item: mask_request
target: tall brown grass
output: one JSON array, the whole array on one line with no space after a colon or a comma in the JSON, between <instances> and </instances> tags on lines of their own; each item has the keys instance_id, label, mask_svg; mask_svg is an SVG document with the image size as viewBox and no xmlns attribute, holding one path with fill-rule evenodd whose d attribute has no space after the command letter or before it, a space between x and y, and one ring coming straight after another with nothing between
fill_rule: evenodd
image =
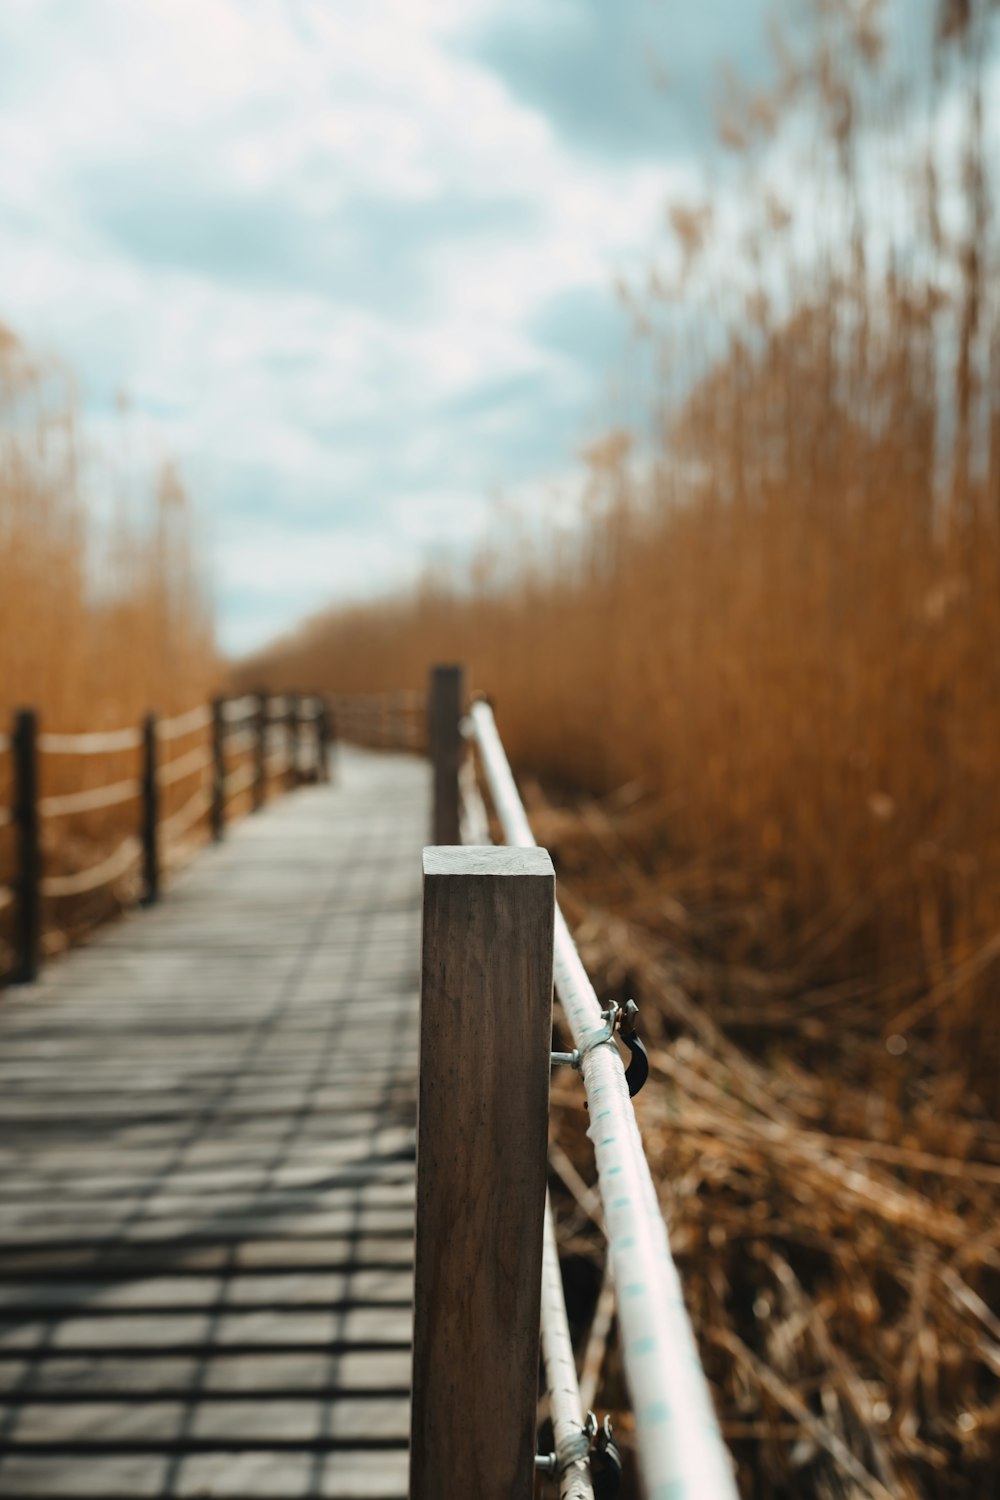
<instances>
[{"instance_id":1,"label":"tall brown grass","mask_svg":"<svg viewBox=\"0 0 1000 1500\"><path fill-rule=\"evenodd\" d=\"M111 460L98 468L104 498L118 491L118 501L101 506L100 520L86 500L83 470L98 467L81 427L72 377L54 362L34 358L9 330L0 331L0 717L19 705L36 706L49 729L86 730L132 723L151 706L173 713L203 699L217 673L210 612L197 557L192 515L183 488L169 468L163 470L155 494L125 495Z\"/></svg>"},{"instance_id":2,"label":"tall brown grass","mask_svg":"<svg viewBox=\"0 0 1000 1500\"><path fill-rule=\"evenodd\" d=\"M278 689L308 683L343 692L420 686L433 660L464 659L475 686L494 698L501 730L518 769L590 794L628 787L643 813L631 823L631 853L656 877L691 945L794 991L850 983L885 1036L920 1036L995 1102L999 1039L993 1002L1000 963L1000 335L994 287L993 164L983 83L985 6L943 5L927 51L931 81L902 95L883 5L822 0L805 47L778 43L778 83L769 95L730 97L722 126L746 188L737 257L731 228L713 233L713 204L672 205L680 271L658 270L627 299L671 374L652 451L617 433L592 447L584 523L576 537L540 544L515 539L456 578L433 577L408 596L328 612L247 664L245 676ZM809 136L813 184L796 211L794 143ZM694 333L678 334L676 312L704 311Z\"/></svg>"},{"instance_id":3,"label":"tall brown grass","mask_svg":"<svg viewBox=\"0 0 1000 1500\"><path fill-rule=\"evenodd\" d=\"M126 492L111 458L100 461L81 422L72 377L55 362L34 357L12 333L0 327L0 736L8 733L13 709L36 708L43 730L74 732L137 726L149 709L169 715L206 701L219 676L209 603L198 559L194 520L184 491L173 471L164 468L153 493ZM128 805L56 819L42 829L46 868L58 874L89 867L138 827L137 806ZM112 783L137 774L138 753L129 751L98 758L42 756L43 795ZM115 891L101 891L80 901L55 901L46 912L48 947L61 945L67 928L99 918L115 907ZM0 828L0 888L13 876L13 828ZM10 754L0 754L0 808L10 808L11 788ZM10 905L0 917L0 973L11 956L5 945L11 913ZM88 498L98 484L115 502L97 507Z\"/></svg>"},{"instance_id":4,"label":"tall brown grass","mask_svg":"<svg viewBox=\"0 0 1000 1500\"><path fill-rule=\"evenodd\" d=\"M665 372L653 445L614 432L593 446L579 534L545 544L514 537L451 578L436 574L409 595L327 613L243 667L247 681L354 692L421 687L432 661L465 660L474 686L489 693L541 839L556 855L562 903L596 982L639 999L654 1072L638 1108L702 1354L745 1497L880 1495L976 1500L995 1491L1000 1449L996 1394L1000 917L1000 340L996 285L996 128L984 87L986 0L946 0L924 50L925 78L902 89L918 49L910 6L898 3L906 58L889 47L889 4L816 0L804 38L777 38L777 86L765 96L730 87L720 126L742 188L738 233L728 201L669 205L677 270L665 255L627 305ZM600 1270L605 1249L585 1224L577 1173L593 1173L570 1088L559 1079L553 1136L576 1161L569 1174L550 1158L565 1253ZM628 1408L613 1347L604 1368L603 1405Z\"/></svg>"}]
</instances>

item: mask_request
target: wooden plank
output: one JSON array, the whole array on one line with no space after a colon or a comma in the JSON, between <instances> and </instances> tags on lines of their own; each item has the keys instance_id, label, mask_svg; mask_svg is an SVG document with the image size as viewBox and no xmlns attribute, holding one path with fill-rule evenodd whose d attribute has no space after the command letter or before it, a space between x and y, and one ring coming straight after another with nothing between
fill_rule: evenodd
<instances>
[{"instance_id":1,"label":"wooden plank","mask_svg":"<svg viewBox=\"0 0 1000 1500\"><path fill-rule=\"evenodd\" d=\"M405 1443L410 1406L406 1397L362 1398L345 1395L330 1401L315 1397L222 1398L199 1404L190 1414L183 1400L166 1400L154 1395L143 1401L124 1403L116 1400L34 1403L28 1397L18 1411L7 1437L0 1437L0 1453L39 1444L51 1449L70 1442L80 1451L139 1447L157 1450L212 1444L247 1450L290 1441L302 1447L324 1442L346 1448Z\"/></svg>"},{"instance_id":2,"label":"wooden plank","mask_svg":"<svg viewBox=\"0 0 1000 1500\"><path fill-rule=\"evenodd\" d=\"M258 1394L290 1395L300 1392L312 1397L324 1392L328 1400L348 1392L354 1395L410 1396L410 1352L406 1350L344 1351L333 1359L326 1349L294 1354L270 1352L247 1356L216 1352L203 1359L173 1354L124 1358L99 1352L32 1354L18 1360L0 1361L0 1404L23 1400L23 1390L30 1388L31 1400L89 1398L103 1391L106 1399L142 1401L152 1394L186 1400L193 1390L200 1401Z\"/></svg>"},{"instance_id":3,"label":"wooden plank","mask_svg":"<svg viewBox=\"0 0 1000 1500\"><path fill-rule=\"evenodd\" d=\"M104 1460L96 1465L83 1465L76 1458L35 1456L6 1458L0 1464L0 1495L11 1500L33 1500L36 1496L49 1500L151 1500L162 1495L167 1459L161 1456L125 1457ZM279 1489L272 1492L277 1498L283 1492ZM285 1489L284 1494L289 1495L296 1491Z\"/></svg>"},{"instance_id":4,"label":"wooden plank","mask_svg":"<svg viewBox=\"0 0 1000 1500\"><path fill-rule=\"evenodd\" d=\"M343 751L339 786L305 789L233 827L170 886L160 904L96 935L91 945L47 966L33 990L11 990L0 1020L0 1498L228 1494L282 1497L296 1493L393 1500L405 1493L412 1313L420 850L427 818L428 771L414 759Z\"/></svg>"},{"instance_id":5,"label":"wooden plank","mask_svg":"<svg viewBox=\"0 0 1000 1500\"><path fill-rule=\"evenodd\" d=\"M340 1305L388 1304L408 1308L412 1303L412 1275L406 1270L371 1270L362 1267L338 1272L287 1272L281 1275L257 1276L242 1274L223 1277L210 1273L184 1277L166 1275L112 1282L102 1280L44 1281L34 1286L0 1281L0 1318L15 1310L18 1316L67 1317L82 1309L95 1313L106 1309L174 1312L208 1306L246 1306L334 1308Z\"/></svg>"},{"instance_id":6,"label":"wooden plank","mask_svg":"<svg viewBox=\"0 0 1000 1500\"><path fill-rule=\"evenodd\" d=\"M474 1495L480 1500L526 1500L533 1495L542 1241L551 1038L554 874L544 849L425 849L418 1140L416 1274L410 1500L436 1500L445 1494Z\"/></svg>"},{"instance_id":7,"label":"wooden plank","mask_svg":"<svg viewBox=\"0 0 1000 1500\"><path fill-rule=\"evenodd\" d=\"M289 1497L319 1495L325 1500L404 1500L406 1485L405 1453L361 1453L351 1455L349 1465L340 1453L318 1463L313 1455L274 1454L266 1455L213 1454L186 1458L175 1470L165 1458L148 1456L106 1458L98 1464L83 1465L74 1457L41 1457L8 1459L0 1472L0 1496L29 1500L44 1496L48 1500L153 1500L168 1494L178 1500L201 1500L208 1495L224 1500L285 1500Z\"/></svg>"}]
</instances>

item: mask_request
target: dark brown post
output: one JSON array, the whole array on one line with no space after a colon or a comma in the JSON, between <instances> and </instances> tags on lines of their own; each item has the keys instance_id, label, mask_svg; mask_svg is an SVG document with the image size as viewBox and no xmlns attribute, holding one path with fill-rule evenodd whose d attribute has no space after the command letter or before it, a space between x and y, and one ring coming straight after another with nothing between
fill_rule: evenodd
<instances>
[{"instance_id":1,"label":"dark brown post","mask_svg":"<svg viewBox=\"0 0 1000 1500\"><path fill-rule=\"evenodd\" d=\"M211 824L213 837L217 842L222 840L224 831L225 809L225 777L226 773L224 748L225 740L224 697L218 696L212 700L212 787Z\"/></svg>"},{"instance_id":2,"label":"dark brown post","mask_svg":"<svg viewBox=\"0 0 1000 1500\"><path fill-rule=\"evenodd\" d=\"M395 751L405 749L403 701L403 695L395 691L390 697L390 746Z\"/></svg>"},{"instance_id":3,"label":"dark brown post","mask_svg":"<svg viewBox=\"0 0 1000 1500\"><path fill-rule=\"evenodd\" d=\"M288 784L291 789L298 786L301 780L301 715L300 711L301 695L297 693L287 694L288 711L287 716L289 765Z\"/></svg>"},{"instance_id":4,"label":"dark brown post","mask_svg":"<svg viewBox=\"0 0 1000 1500\"><path fill-rule=\"evenodd\" d=\"M255 738L254 743L254 773L252 810L256 812L263 807L266 799L267 768L268 707L266 694L258 693L254 721Z\"/></svg>"},{"instance_id":5,"label":"dark brown post","mask_svg":"<svg viewBox=\"0 0 1000 1500\"><path fill-rule=\"evenodd\" d=\"M463 1496L484 1500L528 1500L533 1495L540 1303L552 1006L554 873L546 850L471 847L425 849L417 1167L417 1208L410 1500Z\"/></svg>"},{"instance_id":6,"label":"dark brown post","mask_svg":"<svg viewBox=\"0 0 1000 1500\"><path fill-rule=\"evenodd\" d=\"M18 831L18 872L17 876L18 904L17 928L19 954L18 981L30 984L37 979L40 962L41 932L41 859L38 769L38 720L35 710L25 709L15 713L12 740L14 785L14 810Z\"/></svg>"},{"instance_id":7,"label":"dark brown post","mask_svg":"<svg viewBox=\"0 0 1000 1500\"><path fill-rule=\"evenodd\" d=\"M142 824L143 873L144 877L144 904L151 905L158 899L160 880L158 843L159 815L159 789L157 775L157 749L156 714L148 713L143 724Z\"/></svg>"},{"instance_id":8,"label":"dark brown post","mask_svg":"<svg viewBox=\"0 0 1000 1500\"><path fill-rule=\"evenodd\" d=\"M428 744L433 776L432 832L431 843L439 845L458 845L461 841L459 826L459 777L462 749L460 724L463 700L463 672L460 666L434 666L430 675L428 711Z\"/></svg>"},{"instance_id":9,"label":"dark brown post","mask_svg":"<svg viewBox=\"0 0 1000 1500\"><path fill-rule=\"evenodd\" d=\"M316 741L317 765L317 778L322 783L329 783L331 779L330 757L331 751L331 715L328 701L324 698L317 698Z\"/></svg>"}]
</instances>

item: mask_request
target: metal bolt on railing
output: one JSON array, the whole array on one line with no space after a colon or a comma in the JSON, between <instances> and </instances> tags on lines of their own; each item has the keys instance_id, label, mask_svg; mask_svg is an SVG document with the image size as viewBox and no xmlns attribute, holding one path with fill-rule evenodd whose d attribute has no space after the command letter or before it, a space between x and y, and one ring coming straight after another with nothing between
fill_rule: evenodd
<instances>
[{"instance_id":1,"label":"metal bolt on railing","mask_svg":"<svg viewBox=\"0 0 1000 1500\"><path fill-rule=\"evenodd\" d=\"M629 999L623 1008L613 1001L602 1013L606 1026L585 1037L578 1048L572 1052L555 1051L551 1053L551 1064L568 1065L580 1071L585 1056L596 1047L612 1042L616 1028L629 1050L631 1059L625 1070L625 1079L630 1097L637 1095L647 1081L649 1070L649 1061L646 1049L637 1033L638 1008L634 1000Z\"/></svg>"},{"instance_id":2,"label":"metal bolt on railing","mask_svg":"<svg viewBox=\"0 0 1000 1500\"><path fill-rule=\"evenodd\" d=\"M593 1411L588 1411L585 1426L579 1430L577 1461L585 1465L589 1462L593 1471L593 1486L594 1500L614 1500L619 1491L623 1472L621 1453L614 1439L610 1416L606 1415L601 1425ZM535 1471L559 1479L567 1467L565 1457L554 1451L535 1455Z\"/></svg>"}]
</instances>

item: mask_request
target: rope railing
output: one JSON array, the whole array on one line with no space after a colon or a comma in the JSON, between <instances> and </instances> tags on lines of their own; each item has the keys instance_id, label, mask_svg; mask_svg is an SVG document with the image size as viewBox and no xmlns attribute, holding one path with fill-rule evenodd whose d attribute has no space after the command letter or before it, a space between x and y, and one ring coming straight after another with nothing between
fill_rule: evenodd
<instances>
[{"instance_id":1,"label":"rope railing","mask_svg":"<svg viewBox=\"0 0 1000 1500\"><path fill-rule=\"evenodd\" d=\"M253 749L257 742L257 734L252 730L241 730L235 733L229 732L226 736L225 744L227 752L231 754L239 754L249 749Z\"/></svg>"},{"instance_id":2,"label":"rope railing","mask_svg":"<svg viewBox=\"0 0 1000 1500\"><path fill-rule=\"evenodd\" d=\"M552 1460L559 1485L560 1500L595 1500L590 1471L590 1444L586 1424L590 1400L585 1402L579 1385L565 1299L551 1199L546 1192L541 1273L541 1344L554 1446ZM486 806L480 791L473 757L463 756L458 772L459 818L462 844L484 847L492 842Z\"/></svg>"},{"instance_id":3,"label":"rope railing","mask_svg":"<svg viewBox=\"0 0 1000 1500\"><path fill-rule=\"evenodd\" d=\"M72 734L56 733L46 733L38 735L38 747L43 753L66 755L106 755L139 748L142 742L141 730L134 728L124 728L115 731Z\"/></svg>"},{"instance_id":4,"label":"rope railing","mask_svg":"<svg viewBox=\"0 0 1000 1500\"><path fill-rule=\"evenodd\" d=\"M541 1343L561 1500L594 1500L589 1463L589 1447L568 1320L552 1207L547 1193L543 1231L541 1306Z\"/></svg>"},{"instance_id":5,"label":"rope railing","mask_svg":"<svg viewBox=\"0 0 1000 1500\"><path fill-rule=\"evenodd\" d=\"M618 1292L617 1315L625 1375L632 1399L638 1459L646 1494L653 1500L737 1500L733 1466L723 1441L667 1241L667 1234L627 1086L622 1058L613 1040L594 1041L607 1028L601 1006L557 904L555 911L554 986L578 1051L588 1105L613 1278ZM473 705L467 721L468 736L476 747L491 800L508 845L524 849L537 847L488 703Z\"/></svg>"},{"instance_id":6,"label":"rope railing","mask_svg":"<svg viewBox=\"0 0 1000 1500\"><path fill-rule=\"evenodd\" d=\"M426 694L413 690L397 690L385 692L335 695L329 700L336 722L338 739L368 748L392 750L422 750L426 741L424 717L427 704Z\"/></svg>"},{"instance_id":7,"label":"rope railing","mask_svg":"<svg viewBox=\"0 0 1000 1500\"><path fill-rule=\"evenodd\" d=\"M276 700L249 693L237 699L218 699L163 720L149 713L140 727L74 734L43 732L33 709L16 713L13 734L0 736L0 748L12 754L11 806L0 807L0 828L12 827L13 880L0 887L0 905L6 929L14 912L12 940L19 978L29 982L37 977L41 952L44 901L81 897L105 887L112 891L141 862L145 904L157 900L161 868L176 865L180 841L187 841L200 820L208 817L213 838L221 838L235 799L251 789L253 811L263 805L276 770L287 786L329 777L330 717L324 699L311 695L285 695ZM83 870L49 868L60 846L42 840L43 823L104 813L105 817L85 831L88 840L124 833L117 846ZM125 752L138 752L139 775L102 784L63 790L65 772L60 771L55 790L39 790L54 772L43 768L42 757L112 757ZM182 783L197 776L200 783L180 809L169 807ZM197 733L200 740L178 755L167 756L167 747ZM128 900L129 891L115 893Z\"/></svg>"},{"instance_id":8,"label":"rope railing","mask_svg":"<svg viewBox=\"0 0 1000 1500\"><path fill-rule=\"evenodd\" d=\"M141 794L142 784L138 779L132 778L102 787L84 790L79 792L41 798L38 803L39 814L44 818L53 818L94 811L132 800Z\"/></svg>"},{"instance_id":9,"label":"rope railing","mask_svg":"<svg viewBox=\"0 0 1000 1500\"><path fill-rule=\"evenodd\" d=\"M485 845L492 842L487 811L479 787L474 763L471 757L464 757L459 770L459 792L460 802L459 819L462 844L470 845Z\"/></svg>"},{"instance_id":10,"label":"rope railing","mask_svg":"<svg viewBox=\"0 0 1000 1500\"><path fill-rule=\"evenodd\" d=\"M182 737L199 729L207 727L211 722L211 707L199 705L170 719L158 719L156 729L158 739L167 740Z\"/></svg>"},{"instance_id":11,"label":"rope railing","mask_svg":"<svg viewBox=\"0 0 1000 1500\"><path fill-rule=\"evenodd\" d=\"M254 784L256 777L256 767L252 764L247 764L228 775L224 781L224 793L227 800L231 800Z\"/></svg>"},{"instance_id":12,"label":"rope railing","mask_svg":"<svg viewBox=\"0 0 1000 1500\"><path fill-rule=\"evenodd\" d=\"M43 895L52 898L62 898L86 894L116 882L137 863L141 853L141 846L137 837L131 836L124 839L113 853L98 863L84 870L72 874L42 877L41 888Z\"/></svg>"},{"instance_id":13,"label":"rope railing","mask_svg":"<svg viewBox=\"0 0 1000 1500\"><path fill-rule=\"evenodd\" d=\"M211 809L211 795L203 788L199 788L180 809L158 824L162 840L167 845L181 838L202 817Z\"/></svg>"},{"instance_id":14,"label":"rope railing","mask_svg":"<svg viewBox=\"0 0 1000 1500\"><path fill-rule=\"evenodd\" d=\"M256 695L245 695L241 698L226 701L222 710L223 717L228 724L240 723L256 715L258 711L258 699Z\"/></svg>"},{"instance_id":15,"label":"rope railing","mask_svg":"<svg viewBox=\"0 0 1000 1500\"><path fill-rule=\"evenodd\" d=\"M157 780L162 787L168 787L208 767L212 762L212 754L209 746L197 745L193 749L157 768Z\"/></svg>"}]
</instances>

